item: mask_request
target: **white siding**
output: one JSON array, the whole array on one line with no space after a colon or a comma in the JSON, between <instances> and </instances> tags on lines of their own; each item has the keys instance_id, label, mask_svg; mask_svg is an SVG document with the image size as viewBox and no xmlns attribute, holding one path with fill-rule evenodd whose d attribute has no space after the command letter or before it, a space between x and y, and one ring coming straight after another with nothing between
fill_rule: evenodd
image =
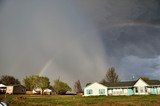
<instances>
[{"instance_id":1,"label":"white siding","mask_svg":"<svg viewBox=\"0 0 160 106\"><path fill-rule=\"evenodd\" d=\"M96 83L94 83L88 86L84 89L84 96L96 96L101 95L99 90L104 90L104 93L106 94L103 94L107 96L108 95L107 88L108 87L101 85L103 84ZM87 92L88 90L92 90L91 94L88 94Z\"/></svg>"},{"instance_id":2,"label":"white siding","mask_svg":"<svg viewBox=\"0 0 160 106\"><path fill-rule=\"evenodd\" d=\"M135 84L134 86L138 87L141 86L148 86L148 84L140 78Z\"/></svg>"},{"instance_id":3,"label":"white siding","mask_svg":"<svg viewBox=\"0 0 160 106\"><path fill-rule=\"evenodd\" d=\"M111 95L128 95L128 89L126 88L127 89L122 88L124 89L120 88L114 88L109 90L108 89L108 94Z\"/></svg>"},{"instance_id":4,"label":"white siding","mask_svg":"<svg viewBox=\"0 0 160 106\"><path fill-rule=\"evenodd\" d=\"M136 87L138 91L139 92L135 92L135 94L139 95L148 94L148 92L145 92L150 89L144 88L150 85L147 84L147 83L140 78L135 84L134 87ZM147 89L148 90L146 90L146 89Z\"/></svg>"},{"instance_id":5,"label":"white siding","mask_svg":"<svg viewBox=\"0 0 160 106\"><path fill-rule=\"evenodd\" d=\"M13 86L7 86L7 88L6 93L11 94L13 93Z\"/></svg>"},{"instance_id":6,"label":"white siding","mask_svg":"<svg viewBox=\"0 0 160 106\"><path fill-rule=\"evenodd\" d=\"M158 94L160 94L160 87L156 88L158 89Z\"/></svg>"}]
</instances>

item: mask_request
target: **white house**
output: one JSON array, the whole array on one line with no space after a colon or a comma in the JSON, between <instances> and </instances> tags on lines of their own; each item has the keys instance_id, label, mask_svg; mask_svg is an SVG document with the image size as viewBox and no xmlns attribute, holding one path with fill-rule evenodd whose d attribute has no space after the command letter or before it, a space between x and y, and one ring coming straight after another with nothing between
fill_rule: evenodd
<instances>
[{"instance_id":1,"label":"white house","mask_svg":"<svg viewBox=\"0 0 160 106\"><path fill-rule=\"evenodd\" d=\"M84 96L95 96L102 95L100 90L98 89L105 89L103 95L131 95L141 95L156 94L160 94L160 81L158 80L151 80L145 81L140 78L136 81L130 81L114 83L106 83L106 85L104 86L98 83L94 83L88 86L84 89Z\"/></svg>"},{"instance_id":2,"label":"white house","mask_svg":"<svg viewBox=\"0 0 160 106\"><path fill-rule=\"evenodd\" d=\"M87 86L84 90L84 96L93 96L106 95L107 96L108 95L107 91L107 87L101 84L94 82L96 83L93 83Z\"/></svg>"},{"instance_id":3,"label":"white house","mask_svg":"<svg viewBox=\"0 0 160 106\"><path fill-rule=\"evenodd\" d=\"M43 94L50 95L51 95L53 91L50 89L48 88L43 90Z\"/></svg>"},{"instance_id":4,"label":"white house","mask_svg":"<svg viewBox=\"0 0 160 106\"><path fill-rule=\"evenodd\" d=\"M43 90L39 87L35 88L32 90L33 95L34 94L42 94Z\"/></svg>"}]
</instances>

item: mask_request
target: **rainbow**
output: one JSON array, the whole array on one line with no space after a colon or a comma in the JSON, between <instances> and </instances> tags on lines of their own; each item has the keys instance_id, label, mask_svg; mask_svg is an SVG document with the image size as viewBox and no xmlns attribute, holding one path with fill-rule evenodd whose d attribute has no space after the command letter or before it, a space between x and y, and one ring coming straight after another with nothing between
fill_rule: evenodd
<instances>
[{"instance_id":1,"label":"rainbow","mask_svg":"<svg viewBox=\"0 0 160 106\"><path fill-rule=\"evenodd\" d=\"M39 76L42 76L44 73L48 68L51 64L52 63L52 59L48 61L47 62L43 67L39 74Z\"/></svg>"},{"instance_id":2,"label":"rainbow","mask_svg":"<svg viewBox=\"0 0 160 106\"><path fill-rule=\"evenodd\" d=\"M113 27L114 26L123 26L121 27L126 26L141 26L141 25L150 27L159 28L160 28L160 23L151 22L141 21L129 21L127 22L114 24L110 25Z\"/></svg>"}]
</instances>

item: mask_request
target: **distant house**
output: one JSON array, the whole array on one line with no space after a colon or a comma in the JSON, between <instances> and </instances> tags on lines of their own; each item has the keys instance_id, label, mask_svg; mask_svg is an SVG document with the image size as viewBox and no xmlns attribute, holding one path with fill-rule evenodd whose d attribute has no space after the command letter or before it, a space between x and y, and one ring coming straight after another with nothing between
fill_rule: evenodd
<instances>
[{"instance_id":1,"label":"distant house","mask_svg":"<svg viewBox=\"0 0 160 106\"><path fill-rule=\"evenodd\" d=\"M52 89L48 88L43 90L43 94L48 95L56 94L56 92Z\"/></svg>"},{"instance_id":2,"label":"distant house","mask_svg":"<svg viewBox=\"0 0 160 106\"><path fill-rule=\"evenodd\" d=\"M156 80L151 80L145 81L140 78L141 79L139 79L136 81L128 81L124 82L112 83L106 83L105 87L107 88L107 94L104 95L141 95L156 94L160 94L160 81ZM84 90L84 96L86 96L99 95L97 92L98 89L100 89L102 88L98 86L91 87L90 86L92 85L93 86L95 84L94 82L93 85L91 83L91 85L87 86ZM87 89L89 88L90 90L90 94L88 95L88 92L86 92L86 88ZM96 83L97 86L98 84L99 83Z\"/></svg>"},{"instance_id":3,"label":"distant house","mask_svg":"<svg viewBox=\"0 0 160 106\"><path fill-rule=\"evenodd\" d=\"M0 84L0 94L2 94L6 93L7 86L3 84Z\"/></svg>"},{"instance_id":4,"label":"distant house","mask_svg":"<svg viewBox=\"0 0 160 106\"><path fill-rule=\"evenodd\" d=\"M88 85L84 90L84 96L93 96L106 95L107 96L108 95L107 91L107 87L103 85L96 82L95 83Z\"/></svg>"},{"instance_id":5,"label":"distant house","mask_svg":"<svg viewBox=\"0 0 160 106\"><path fill-rule=\"evenodd\" d=\"M7 86L6 93L9 94L25 94L26 92L26 87L23 87L25 86L18 84L20 85L15 85Z\"/></svg>"},{"instance_id":6,"label":"distant house","mask_svg":"<svg viewBox=\"0 0 160 106\"><path fill-rule=\"evenodd\" d=\"M41 88L37 87L38 88L34 88L32 91L33 94L42 94L42 90L43 91Z\"/></svg>"},{"instance_id":7,"label":"distant house","mask_svg":"<svg viewBox=\"0 0 160 106\"><path fill-rule=\"evenodd\" d=\"M32 90L32 94L43 94L47 95L56 94L55 90L51 87L49 87L43 90L39 87L36 88L35 88Z\"/></svg>"}]
</instances>

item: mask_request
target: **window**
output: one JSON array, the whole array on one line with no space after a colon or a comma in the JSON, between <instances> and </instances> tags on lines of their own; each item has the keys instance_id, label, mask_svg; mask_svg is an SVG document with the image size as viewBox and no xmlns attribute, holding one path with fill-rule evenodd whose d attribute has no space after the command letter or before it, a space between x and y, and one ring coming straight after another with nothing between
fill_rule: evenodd
<instances>
[{"instance_id":1,"label":"window","mask_svg":"<svg viewBox=\"0 0 160 106\"><path fill-rule=\"evenodd\" d=\"M92 89L88 89L87 92L87 94L92 94L92 92L93 94Z\"/></svg>"},{"instance_id":2,"label":"window","mask_svg":"<svg viewBox=\"0 0 160 106\"><path fill-rule=\"evenodd\" d=\"M135 91L137 94L138 92L138 88L136 86Z\"/></svg>"},{"instance_id":3,"label":"window","mask_svg":"<svg viewBox=\"0 0 160 106\"><path fill-rule=\"evenodd\" d=\"M104 95L105 93L105 89L99 89L99 93L100 95Z\"/></svg>"}]
</instances>

